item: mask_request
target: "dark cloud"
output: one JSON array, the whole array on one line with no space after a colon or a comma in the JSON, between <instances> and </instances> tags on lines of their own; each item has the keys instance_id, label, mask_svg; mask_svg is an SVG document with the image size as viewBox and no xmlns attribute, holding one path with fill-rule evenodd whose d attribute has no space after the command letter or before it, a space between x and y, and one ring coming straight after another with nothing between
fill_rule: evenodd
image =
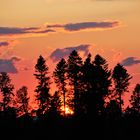
<instances>
[{"instance_id":1,"label":"dark cloud","mask_svg":"<svg viewBox=\"0 0 140 140\"><path fill-rule=\"evenodd\" d=\"M59 24L51 24L46 26L36 27L28 27L24 28L18 27L0 27L0 37L4 37L7 36L9 37L14 36L18 36L27 37L38 35L36 36L41 35L42 35L55 32L60 31L62 31L58 29L62 29L66 31L77 31L89 29L108 29L112 28L117 27L121 24L120 23L119 21L104 21L100 22L85 22L75 23ZM6 41L5 44L3 45L6 45Z\"/></svg>"},{"instance_id":2,"label":"dark cloud","mask_svg":"<svg viewBox=\"0 0 140 140\"><path fill-rule=\"evenodd\" d=\"M125 59L120 63L124 66L131 66L136 64L140 64L140 60L138 60L134 57L129 57Z\"/></svg>"},{"instance_id":3,"label":"dark cloud","mask_svg":"<svg viewBox=\"0 0 140 140\"><path fill-rule=\"evenodd\" d=\"M88 22L74 23L65 24L63 25L59 24L51 25L47 25L47 28L64 28L64 30L69 31L76 31L88 29L100 29L113 28L119 26L120 22L118 21L104 21L102 22Z\"/></svg>"},{"instance_id":4,"label":"dark cloud","mask_svg":"<svg viewBox=\"0 0 140 140\"><path fill-rule=\"evenodd\" d=\"M55 25L51 24L46 26L38 27L28 27L24 28L16 27L0 27L0 37L6 36L21 35L32 35L47 34L53 32L57 32L56 28L57 29L64 29L66 31L78 31L88 29L105 29L112 28L116 27L120 25L120 22L118 21L105 21L101 22L84 22L76 23L60 24L53 24ZM6 45L6 42L5 43Z\"/></svg>"},{"instance_id":5,"label":"dark cloud","mask_svg":"<svg viewBox=\"0 0 140 140\"><path fill-rule=\"evenodd\" d=\"M64 58L68 57L70 53L74 50L81 52L84 52L85 57L87 54L88 56L89 50L90 45L88 44L81 44L81 45L73 47L69 47L61 49L57 49L51 53L53 54L50 55L50 57L54 62L58 61L62 58Z\"/></svg>"},{"instance_id":6,"label":"dark cloud","mask_svg":"<svg viewBox=\"0 0 140 140\"><path fill-rule=\"evenodd\" d=\"M33 27L25 28L11 27L0 27L0 35L16 35L27 34L31 34L46 33L53 32L55 31L50 29L46 30L46 28L44 29L42 29L38 27Z\"/></svg>"},{"instance_id":7,"label":"dark cloud","mask_svg":"<svg viewBox=\"0 0 140 140\"><path fill-rule=\"evenodd\" d=\"M0 27L0 35L7 35L20 34L24 34L29 32L31 31L27 28L28 29L24 28L10 27Z\"/></svg>"},{"instance_id":8,"label":"dark cloud","mask_svg":"<svg viewBox=\"0 0 140 140\"><path fill-rule=\"evenodd\" d=\"M18 73L18 71L15 66L14 67L13 60L11 59L0 59L0 72L14 73Z\"/></svg>"},{"instance_id":9,"label":"dark cloud","mask_svg":"<svg viewBox=\"0 0 140 140\"><path fill-rule=\"evenodd\" d=\"M7 46L9 46L10 43L6 41L2 41L1 43L0 41L0 47Z\"/></svg>"}]
</instances>

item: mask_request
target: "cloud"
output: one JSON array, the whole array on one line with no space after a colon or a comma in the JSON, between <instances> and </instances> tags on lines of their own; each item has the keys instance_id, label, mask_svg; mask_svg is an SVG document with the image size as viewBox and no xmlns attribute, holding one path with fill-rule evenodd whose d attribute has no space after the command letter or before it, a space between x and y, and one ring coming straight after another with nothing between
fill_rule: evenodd
<instances>
[{"instance_id":1,"label":"cloud","mask_svg":"<svg viewBox=\"0 0 140 140\"><path fill-rule=\"evenodd\" d=\"M7 41L3 41L1 42L0 43L0 47L10 46L8 45L11 44Z\"/></svg>"},{"instance_id":2,"label":"cloud","mask_svg":"<svg viewBox=\"0 0 140 140\"><path fill-rule=\"evenodd\" d=\"M14 46L20 42L16 40L7 40L5 41L0 41L0 47L5 47Z\"/></svg>"},{"instance_id":3,"label":"cloud","mask_svg":"<svg viewBox=\"0 0 140 140\"><path fill-rule=\"evenodd\" d=\"M134 57L129 57L125 59L120 63L124 66L131 66L136 64L140 64L140 60L138 60Z\"/></svg>"},{"instance_id":4,"label":"cloud","mask_svg":"<svg viewBox=\"0 0 140 140\"><path fill-rule=\"evenodd\" d=\"M24 35L31 36L44 34L52 32L55 32L55 30L50 29L46 29L46 26L45 28L43 27L29 27L25 28L15 27L0 27L0 37L7 36L11 37L12 36L17 36L18 35L23 36Z\"/></svg>"},{"instance_id":5,"label":"cloud","mask_svg":"<svg viewBox=\"0 0 140 140\"><path fill-rule=\"evenodd\" d=\"M74 50L78 51L79 52L83 52L85 57L87 54L88 56L89 50L90 45L88 44L80 44L82 45L71 47L69 47L61 49L57 49L51 53L50 57L54 62L58 61L62 58L64 58L68 57L70 53Z\"/></svg>"},{"instance_id":6,"label":"cloud","mask_svg":"<svg viewBox=\"0 0 140 140\"><path fill-rule=\"evenodd\" d=\"M101 29L99 30L107 29L111 29L119 26L120 24L120 22L118 21L102 21L100 22L83 22L75 23L59 24L48 24L43 26L37 27L27 27L23 28L19 27L0 27L0 38L7 37L27 37L40 36L45 35L49 33L59 32L64 31L70 32L74 31L78 31L90 29ZM7 42L2 42L5 43L4 45L6 45L6 43Z\"/></svg>"},{"instance_id":7,"label":"cloud","mask_svg":"<svg viewBox=\"0 0 140 140\"><path fill-rule=\"evenodd\" d=\"M16 67L15 66L15 62L17 62L21 61L21 58L20 58L16 56L12 56L11 58L7 59L0 59L0 72L14 73L18 73L18 71Z\"/></svg>"},{"instance_id":8,"label":"cloud","mask_svg":"<svg viewBox=\"0 0 140 140\"><path fill-rule=\"evenodd\" d=\"M14 65L12 60L10 59L0 59L0 72L14 73L18 73L18 71Z\"/></svg>"},{"instance_id":9,"label":"cloud","mask_svg":"<svg viewBox=\"0 0 140 140\"><path fill-rule=\"evenodd\" d=\"M104 21L102 22L87 22L73 23L65 24L61 24L47 25L47 28L53 28L51 29L56 28L54 29L58 28L62 28L67 31L77 31L89 29L105 29L118 27L120 24L120 22L118 21Z\"/></svg>"}]
</instances>

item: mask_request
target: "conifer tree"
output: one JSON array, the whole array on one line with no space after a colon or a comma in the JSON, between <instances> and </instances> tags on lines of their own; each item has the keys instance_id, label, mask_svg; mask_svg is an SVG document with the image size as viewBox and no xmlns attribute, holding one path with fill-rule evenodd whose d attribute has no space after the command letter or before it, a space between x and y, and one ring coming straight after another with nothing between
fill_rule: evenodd
<instances>
[{"instance_id":1,"label":"conifer tree","mask_svg":"<svg viewBox=\"0 0 140 140\"><path fill-rule=\"evenodd\" d=\"M102 57L100 55L96 55L94 60L93 63L93 67L92 84L93 98L92 98L94 101L94 106L93 104L95 111L93 112L97 114L95 115L103 114L105 102L106 97L107 97L110 92L111 80L111 71L108 69L108 65L106 60Z\"/></svg>"},{"instance_id":2,"label":"conifer tree","mask_svg":"<svg viewBox=\"0 0 140 140\"><path fill-rule=\"evenodd\" d=\"M74 52L73 50L69 56L68 61L68 74L69 84L71 87L73 93L73 97L74 113L76 115L78 115L81 109L80 108L80 99L82 88L82 79L81 81L82 75L82 66L83 64L82 59L79 55L77 51L74 50Z\"/></svg>"},{"instance_id":3,"label":"conifer tree","mask_svg":"<svg viewBox=\"0 0 140 140\"><path fill-rule=\"evenodd\" d=\"M129 82L132 77L130 75L127 71L122 65L118 64L117 64L114 69L113 72L112 76L114 83L115 86L114 91L115 92L114 95L116 99L119 104L120 112L122 115L122 108L123 102L122 95L126 92L128 92L128 89L130 82Z\"/></svg>"},{"instance_id":4,"label":"conifer tree","mask_svg":"<svg viewBox=\"0 0 140 140\"><path fill-rule=\"evenodd\" d=\"M10 106L13 102L13 98L14 94L13 93L14 86L15 85L11 84L11 80L8 74L4 72L1 72L0 75L0 92L2 96L2 98L1 107L3 111L6 111Z\"/></svg>"},{"instance_id":5,"label":"conifer tree","mask_svg":"<svg viewBox=\"0 0 140 140\"><path fill-rule=\"evenodd\" d=\"M59 92L61 95L62 97L63 95L63 100L64 114L65 116L66 101L66 97L67 87L66 89L67 81L66 83L67 78L66 73L67 75L67 64L65 60L65 59L62 58L60 62L58 63L54 72L54 74L53 72L55 82L59 90Z\"/></svg>"},{"instance_id":6,"label":"conifer tree","mask_svg":"<svg viewBox=\"0 0 140 140\"><path fill-rule=\"evenodd\" d=\"M48 65L47 67L46 62L44 58L40 55L37 61L37 64L35 66L35 73L34 75L38 81L38 84L35 90L36 94L37 92L36 99L37 100L39 104L38 115L44 115L42 114L46 113L47 109L49 108L50 94L50 77L48 75Z\"/></svg>"},{"instance_id":7,"label":"conifer tree","mask_svg":"<svg viewBox=\"0 0 140 140\"><path fill-rule=\"evenodd\" d=\"M83 74L82 78L83 76L82 80L84 89L84 93L82 97L83 107L84 108L85 108L84 114L86 111L86 114L91 115L91 111L93 114L93 110L96 110L92 108L94 108L94 103L93 99L94 101L93 86L93 65L91 59L91 54L89 54L85 60L82 68L82 74Z\"/></svg>"}]
</instances>

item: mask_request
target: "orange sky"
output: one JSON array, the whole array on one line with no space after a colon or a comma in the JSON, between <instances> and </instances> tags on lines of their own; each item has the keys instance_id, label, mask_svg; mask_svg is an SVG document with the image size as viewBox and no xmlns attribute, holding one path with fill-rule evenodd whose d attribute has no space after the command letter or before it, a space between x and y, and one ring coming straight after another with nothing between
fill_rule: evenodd
<instances>
[{"instance_id":1,"label":"orange sky","mask_svg":"<svg viewBox=\"0 0 140 140\"><path fill-rule=\"evenodd\" d=\"M90 45L89 49L93 56L98 53L105 57L110 65L111 69L117 62L121 62L125 59L131 57L126 67L133 76L131 87L136 83L140 83L140 66L139 62L140 58L140 42L139 38L140 34L140 27L139 29L140 21L140 0L0 0L0 6L1 11L0 14L0 65L2 60L8 60L5 64L9 71L13 72L9 64L14 66L17 70L14 74L12 73L10 74L17 89L23 85L27 85L29 87L29 91L33 92L35 85L33 74L34 70L34 66L36 62L37 57L41 54L46 58L51 71L53 68L53 62L50 57L53 51L57 49L62 49L67 48L76 47L83 44L88 44ZM18 58L18 60L12 59L12 57Z\"/></svg>"}]
</instances>

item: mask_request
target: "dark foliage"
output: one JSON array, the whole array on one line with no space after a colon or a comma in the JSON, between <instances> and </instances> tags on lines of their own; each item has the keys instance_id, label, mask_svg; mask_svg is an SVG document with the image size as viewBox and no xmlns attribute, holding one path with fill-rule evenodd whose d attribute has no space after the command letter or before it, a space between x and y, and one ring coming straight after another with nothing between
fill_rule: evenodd
<instances>
[{"instance_id":1,"label":"dark foliage","mask_svg":"<svg viewBox=\"0 0 140 140\"><path fill-rule=\"evenodd\" d=\"M34 75L38 81L38 84L35 90L36 94L37 92L36 99L37 100L39 105L39 109L37 111L37 115L40 116L41 116L46 113L46 112L49 107L50 93L49 94L50 86L50 77L48 75L48 67L47 67L45 59L41 56L40 55L37 61L37 64L35 66L35 73Z\"/></svg>"},{"instance_id":2,"label":"dark foliage","mask_svg":"<svg viewBox=\"0 0 140 140\"><path fill-rule=\"evenodd\" d=\"M120 112L122 115L122 107L123 103L122 96L125 92L128 92L128 87L130 83L131 82L129 82L132 77L131 77L127 71L122 65L118 64L117 64L114 69L113 71L112 78L113 78L115 87L114 91L114 95L116 99L116 100L119 104Z\"/></svg>"},{"instance_id":3,"label":"dark foliage","mask_svg":"<svg viewBox=\"0 0 140 140\"><path fill-rule=\"evenodd\" d=\"M84 61L75 50L70 55L67 61L63 59L58 63L53 74L54 79L58 89L52 96L50 93L50 77L48 74L48 68L45 59L40 55L35 66L35 73L34 75L38 82L38 84L35 90L36 94L36 98L38 106L37 110L32 110L30 115L29 112L29 100L27 88L24 86L17 91L15 99L13 92L14 87L11 83L11 81L7 73L0 73L0 90L1 98L0 125L1 137L12 139L75 139L108 139L114 140L131 138L132 139L139 137L140 123L140 85L137 84L132 94L130 101L131 106L124 110L122 110L123 100L122 96L128 91L131 77L125 68L121 65L117 64L112 72L109 70L107 62L104 58L99 55L96 55L93 61L90 53ZM74 114L62 114L62 105L66 110L66 106L73 109ZM70 104L66 104L66 98L70 98ZM17 110L21 112L22 116L17 116ZM68 91L71 95L66 94Z\"/></svg>"}]
</instances>

